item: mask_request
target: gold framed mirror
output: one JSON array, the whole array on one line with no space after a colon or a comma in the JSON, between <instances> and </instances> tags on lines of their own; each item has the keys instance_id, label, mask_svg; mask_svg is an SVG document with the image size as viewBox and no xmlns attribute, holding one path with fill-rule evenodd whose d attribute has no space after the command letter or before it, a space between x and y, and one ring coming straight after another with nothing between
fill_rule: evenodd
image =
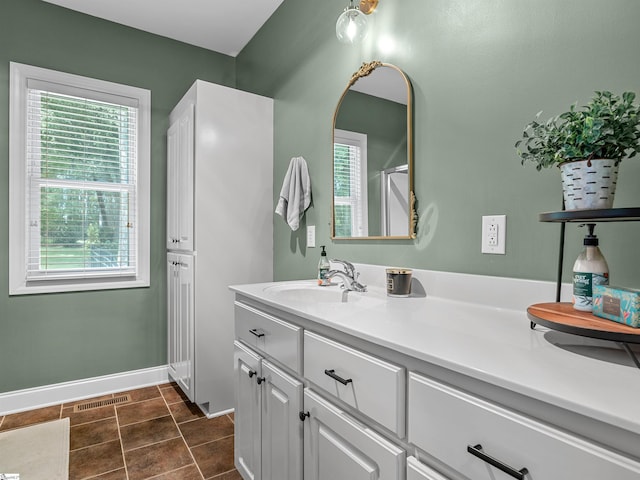
<instances>
[{"instance_id":1,"label":"gold framed mirror","mask_svg":"<svg viewBox=\"0 0 640 480\"><path fill-rule=\"evenodd\" d=\"M375 61L363 64L352 76L339 100L333 117L332 209L331 239L415 239L417 218L414 187L413 144L413 97L411 83L403 71L395 65Z\"/></svg>"}]
</instances>

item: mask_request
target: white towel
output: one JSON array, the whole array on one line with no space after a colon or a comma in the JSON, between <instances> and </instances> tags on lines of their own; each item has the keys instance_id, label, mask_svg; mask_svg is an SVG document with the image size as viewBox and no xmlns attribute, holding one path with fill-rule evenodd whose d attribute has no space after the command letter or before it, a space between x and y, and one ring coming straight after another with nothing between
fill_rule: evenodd
<instances>
[{"instance_id":1,"label":"white towel","mask_svg":"<svg viewBox=\"0 0 640 480\"><path fill-rule=\"evenodd\" d=\"M275 213L282 216L293 231L296 231L299 227L300 220L304 213L311 203L311 183L306 162L303 157L293 157L290 163L284 179Z\"/></svg>"}]
</instances>

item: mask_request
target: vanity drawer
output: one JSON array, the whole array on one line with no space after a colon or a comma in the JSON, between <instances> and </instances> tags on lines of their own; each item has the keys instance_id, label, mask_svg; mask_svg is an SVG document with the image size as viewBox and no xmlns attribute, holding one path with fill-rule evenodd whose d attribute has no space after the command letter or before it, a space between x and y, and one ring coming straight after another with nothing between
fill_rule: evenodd
<instances>
[{"instance_id":1,"label":"vanity drawer","mask_svg":"<svg viewBox=\"0 0 640 480\"><path fill-rule=\"evenodd\" d=\"M405 369L309 331L304 331L304 376L312 382L373 419L402 438L405 434Z\"/></svg>"},{"instance_id":2,"label":"vanity drawer","mask_svg":"<svg viewBox=\"0 0 640 480\"><path fill-rule=\"evenodd\" d=\"M410 372L408 394L408 441L469 478L476 480L494 480L516 478L536 479L629 480L640 478L640 463L527 417L417 374ZM503 463L503 468L512 470L510 474L505 473L495 466L490 465L488 456ZM526 467L528 475L519 476L519 470L523 475Z\"/></svg>"},{"instance_id":3,"label":"vanity drawer","mask_svg":"<svg viewBox=\"0 0 640 480\"><path fill-rule=\"evenodd\" d=\"M249 345L272 357L298 374L302 373L302 357L301 353L302 343L302 328L289 323L249 306L235 301L235 336Z\"/></svg>"},{"instance_id":4,"label":"vanity drawer","mask_svg":"<svg viewBox=\"0 0 640 480\"><path fill-rule=\"evenodd\" d=\"M412 456L407 458L407 480L450 480L423 464L418 460Z\"/></svg>"}]
</instances>

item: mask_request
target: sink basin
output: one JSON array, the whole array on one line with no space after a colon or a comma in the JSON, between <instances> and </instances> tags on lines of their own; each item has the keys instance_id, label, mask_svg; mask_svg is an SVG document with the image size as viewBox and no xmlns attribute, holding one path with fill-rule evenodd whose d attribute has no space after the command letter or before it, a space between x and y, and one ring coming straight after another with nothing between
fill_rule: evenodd
<instances>
[{"instance_id":1,"label":"sink basin","mask_svg":"<svg viewBox=\"0 0 640 480\"><path fill-rule=\"evenodd\" d=\"M345 303L360 302L368 299L367 292L363 293L351 291L346 292L337 285L325 286L318 286L315 281L311 282L300 282L271 285L264 288L264 292L275 299L286 302L315 304L320 303Z\"/></svg>"}]
</instances>

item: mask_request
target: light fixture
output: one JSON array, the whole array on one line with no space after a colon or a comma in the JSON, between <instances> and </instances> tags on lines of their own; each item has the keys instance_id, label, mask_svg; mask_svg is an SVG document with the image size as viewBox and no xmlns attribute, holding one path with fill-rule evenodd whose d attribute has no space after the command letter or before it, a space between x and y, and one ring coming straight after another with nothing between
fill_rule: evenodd
<instances>
[{"instance_id":1,"label":"light fixture","mask_svg":"<svg viewBox=\"0 0 640 480\"><path fill-rule=\"evenodd\" d=\"M360 0L359 6L354 5L354 1L350 0L350 3L339 17L336 23L336 35L339 41L343 43L352 44L359 42L367 36L367 20L365 15L371 14L377 6L379 0Z\"/></svg>"}]
</instances>

